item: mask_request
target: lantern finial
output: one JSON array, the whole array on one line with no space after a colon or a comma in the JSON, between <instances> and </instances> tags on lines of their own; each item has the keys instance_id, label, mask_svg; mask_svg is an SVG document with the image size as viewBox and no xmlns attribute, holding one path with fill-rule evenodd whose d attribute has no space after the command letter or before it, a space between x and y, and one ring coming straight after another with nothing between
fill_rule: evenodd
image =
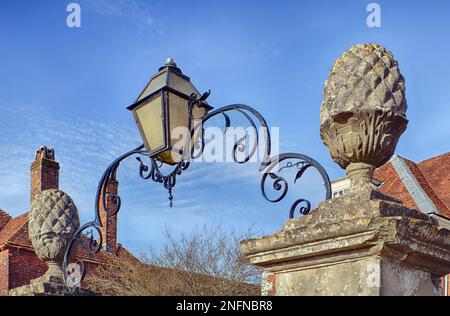
<instances>
[{"instance_id":1,"label":"lantern finial","mask_svg":"<svg viewBox=\"0 0 450 316\"><path fill-rule=\"evenodd\" d=\"M160 71L161 71L166 68L170 68L173 71L177 73L182 74L182 73L181 69L177 67L176 61L174 58L170 57L166 58L164 66L160 67L159 70Z\"/></svg>"},{"instance_id":2,"label":"lantern finial","mask_svg":"<svg viewBox=\"0 0 450 316\"><path fill-rule=\"evenodd\" d=\"M167 59L166 57L165 65L168 66L175 66L176 68L176 62L174 58L170 57L168 57Z\"/></svg>"}]
</instances>

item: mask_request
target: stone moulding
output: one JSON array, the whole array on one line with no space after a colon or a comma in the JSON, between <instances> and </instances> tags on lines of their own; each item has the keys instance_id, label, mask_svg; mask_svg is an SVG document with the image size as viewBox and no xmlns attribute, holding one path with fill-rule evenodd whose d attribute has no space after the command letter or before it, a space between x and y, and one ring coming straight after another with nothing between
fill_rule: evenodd
<instances>
[{"instance_id":1,"label":"stone moulding","mask_svg":"<svg viewBox=\"0 0 450 316\"><path fill-rule=\"evenodd\" d=\"M247 240L241 243L241 251L249 259L252 264L269 269L273 272L279 270L302 269L340 263L350 260L361 260L361 258L378 256L400 262L434 274L439 273L445 274L450 264L450 231L438 228L428 217L416 211L405 208L399 204L383 201L372 201L361 206L360 211L344 212L327 220L323 215L320 220L308 217L288 221L281 232L266 237ZM321 215L327 212L327 206L320 210Z\"/></svg>"},{"instance_id":2,"label":"stone moulding","mask_svg":"<svg viewBox=\"0 0 450 316\"><path fill-rule=\"evenodd\" d=\"M27 285L13 289L9 291L9 296L99 296L99 294L94 292L87 289L77 288L73 291L69 290L65 284L63 283L61 278L50 276L44 275L44 276L33 280Z\"/></svg>"},{"instance_id":3,"label":"stone moulding","mask_svg":"<svg viewBox=\"0 0 450 316\"><path fill-rule=\"evenodd\" d=\"M381 166L387 162L393 154L400 136L405 131L408 121L404 115L390 111L385 111L378 109L363 109L365 110L348 111L340 113L323 122L320 129L320 134L323 141L329 150L333 160L345 169L352 163L366 163L376 168Z\"/></svg>"}]
</instances>

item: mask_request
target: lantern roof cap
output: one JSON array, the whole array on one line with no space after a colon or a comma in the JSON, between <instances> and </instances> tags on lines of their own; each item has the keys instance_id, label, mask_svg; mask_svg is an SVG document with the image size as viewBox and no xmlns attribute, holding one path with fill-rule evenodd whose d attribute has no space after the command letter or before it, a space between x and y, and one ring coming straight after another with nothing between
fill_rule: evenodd
<instances>
[{"instance_id":1,"label":"lantern roof cap","mask_svg":"<svg viewBox=\"0 0 450 316\"><path fill-rule=\"evenodd\" d=\"M167 59L166 57L165 65L159 68L159 71L161 71L165 69L166 68L171 68L169 69L180 74L182 74L182 72L180 68L178 68L176 62L174 58L170 57L168 57Z\"/></svg>"},{"instance_id":2,"label":"lantern roof cap","mask_svg":"<svg viewBox=\"0 0 450 316\"><path fill-rule=\"evenodd\" d=\"M128 110L132 110L140 104L158 94L163 90L167 90L187 99L193 94L200 96L200 93L191 82L189 77L183 74L181 70L178 68L174 58L170 57L166 59L164 66L160 67L157 73L152 76L133 104L127 107Z\"/></svg>"}]
</instances>

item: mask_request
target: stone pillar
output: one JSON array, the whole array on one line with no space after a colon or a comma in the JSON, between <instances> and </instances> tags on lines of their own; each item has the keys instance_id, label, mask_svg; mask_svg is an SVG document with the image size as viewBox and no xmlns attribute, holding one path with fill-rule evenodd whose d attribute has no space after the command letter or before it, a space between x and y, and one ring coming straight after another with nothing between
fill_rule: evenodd
<instances>
[{"instance_id":1,"label":"stone pillar","mask_svg":"<svg viewBox=\"0 0 450 316\"><path fill-rule=\"evenodd\" d=\"M263 295L377 295L440 295L444 294L439 279L450 271L450 231L440 228L427 216L418 211L411 210L398 203L374 198L367 199L370 192L365 191L358 194L350 193L334 200L324 202L309 216L288 221L279 233L261 238L244 241L241 245L241 250L252 263L264 269Z\"/></svg>"},{"instance_id":2,"label":"stone pillar","mask_svg":"<svg viewBox=\"0 0 450 316\"><path fill-rule=\"evenodd\" d=\"M442 227L432 218L418 211L404 207L401 202L383 194L372 184L373 170L387 162L394 152L397 142L407 125L404 80L391 53L376 44L356 45L338 59L325 85L324 100L321 111L321 136L333 159L346 170L352 184L351 190L343 196L336 199L322 202L310 215L287 221L279 233L241 242L241 251L253 264L263 268L262 295L366 295L375 296L398 295L404 296L419 295L443 295L441 277L450 273L450 231Z\"/></svg>"}]
</instances>

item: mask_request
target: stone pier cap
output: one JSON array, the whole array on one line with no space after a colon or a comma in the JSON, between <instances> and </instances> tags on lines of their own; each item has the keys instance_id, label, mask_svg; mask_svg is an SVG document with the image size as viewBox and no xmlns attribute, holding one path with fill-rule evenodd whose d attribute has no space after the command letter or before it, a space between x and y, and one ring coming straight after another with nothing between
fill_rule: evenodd
<instances>
[{"instance_id":1,"label":"stone pier cap","mask_svg":"<svg viewBox=\"0 0 450 316\"><path fill-rule=\"evenodd\" d=\"M441 227L429 216L420 212L389 201L378 200L362 201L358 203L348 203L349 196L321 203L320 208L308 216L297 219L288 220L280 232L260 238L249 239L241 242L241 252L254 265L266 268L274 268L282 266L284 270L291 264L297 266L308 266L320 264L329 264L359 259L363 257L378 256L391 259L395 261L405 263L435 275L444 275L450 273L450 231Z\"/></svg>"}]
</instances>

